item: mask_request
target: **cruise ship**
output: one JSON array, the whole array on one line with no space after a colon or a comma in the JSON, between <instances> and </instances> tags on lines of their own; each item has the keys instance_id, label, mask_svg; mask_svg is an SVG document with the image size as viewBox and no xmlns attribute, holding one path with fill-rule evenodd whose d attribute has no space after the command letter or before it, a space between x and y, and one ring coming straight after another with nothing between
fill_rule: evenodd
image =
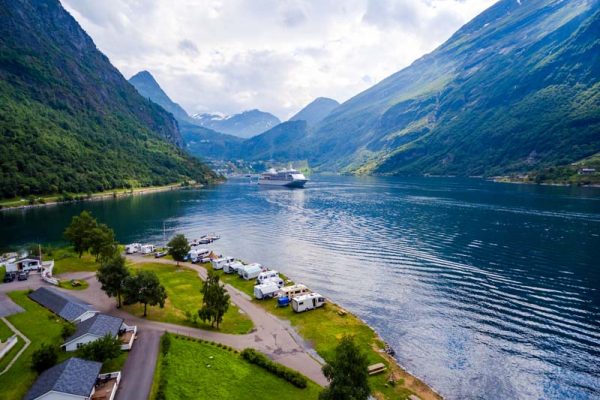
<instances>
[{"instance_id":1,"label":"cruise ship","mask_svg":"<svg viewBox=\"0 0 600 400\"><path fill-rule=\"evenodd\" d=\"M258 182L259 185L277 186L283 186L293 188L302 188L308 180L302 173L294 169L290 169L277 171L275 169L271 169L266 172L260 175Z\"/></svg>"}]
</instances>

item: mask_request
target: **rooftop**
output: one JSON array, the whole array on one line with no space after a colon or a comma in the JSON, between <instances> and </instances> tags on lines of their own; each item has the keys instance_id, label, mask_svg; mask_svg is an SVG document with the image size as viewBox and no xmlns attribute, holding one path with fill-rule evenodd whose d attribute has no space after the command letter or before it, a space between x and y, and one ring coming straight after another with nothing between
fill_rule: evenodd
<instances>
[{"instance_id":1,"label":"rooftop","mask_svg":"<svg viewBox=\"0 0 600 400\"><path fill-rule=\"evenodd\" d=\"M106 335L117 336L123 323L123 319L103 314L96 314L96 315L78 324L75 334L68 338L64 343L67 343L87 334L91 334L100 337L102 337Z\"/></svg>"},{"instance_id":2,"label":"rooftop","mask_svg":"<svg viewBox=\"0 0 600 400\"><path fill-rule=\"evenodd\" d=\"M29 294L29 297L41 305L49 309L67 321L71 321L82 315L87 311L94 311L94 309L88 304L79 299L61 292L55 288L47 287L42 287Z\"/></svg>"}]
</instances>

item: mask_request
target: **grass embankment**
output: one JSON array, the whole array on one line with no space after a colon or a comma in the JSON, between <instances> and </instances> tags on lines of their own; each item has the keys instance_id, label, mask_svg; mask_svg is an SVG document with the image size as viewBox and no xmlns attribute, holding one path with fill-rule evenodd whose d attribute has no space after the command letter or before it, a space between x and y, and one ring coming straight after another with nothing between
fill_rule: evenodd
<instances>
[{"instance_id":1,"label":"grass embankment","mask_svg":"<svg viewBox=\"0 0 600 400\"><path fill-rule=\"evenodd\" d=\"M180 183L173 183L173 184L161 186L153 186L130 188L123 188L92 193L62 194L58 194L38 196L18 197L0 200L0 209L5 209L29 206L41 206L45 205L65 202L84 201L111 197L116 198L140 194L180 189L191 186Z\"/></svg>"},{"instance_id":2,"label":"grass embankment","mask_svg":"<svg viewBox=\"0 0 600 400\"><path fill-rule=\"evenodd\" d=\"M277 400L281 399L292 400L317 400L320 389L315 383L309 381L307 389L300 389L261 368L246 361L236 352L225 349L209 343L181 337L172 336L170 350L166 356L167 364L163 363L164 356L160 353L153 381L154 383L151 399L155 399L161 375L166 378L165 394L167 399L199 399L242 400L246 399Z\"/></svg>"},{"instance_id":3,"label":"grass embankment","mask_svg":"<svg viewBox=\"0 0 600 400\"><path fill-rule=\"evenodd\" d=\"M148 319L157 321L177 324L209 330L217 330L199 319L194 322L192 318L196 315L198 310L202 305L202 295L200 291L202 285L202 281L196 272L186 267L177 267L173 265L154 263L144 263L130 265L131 270L142 269L154 271L158 276L161 284L165 286L168 296L164 308L154 307L148 307ZM246 314L241 313L238 307L231 304L218 330L223 333L244 334L252 330L253 324ZM125 310L140 317L143 313L143 305L137 304L129 306L123 306Z\"/></svg>"},{"instance_id":4,"label":"grass embankment","mask_svg":"<svg viewBox=\"0 0 600 400\"><path fill-rule=\"evenodd\" d=\"M12 324L31 341L30 345L14 364L4 375L0 375L0 399L22 399L37 377L37 373L31 368L31 359L33 352L40 348L42 344L51 344L60 345L64 342L60 334L66 322L48 310L28 298L27 291L16 291L8 294L11 299L26 311L6 318ZM104 372L120 371L128 355L127 351L123 352L119 357L106 363L103 367ZM23 339L19 338L19 344L12 349L0 363L0 372L8 363L24 345ZM60 352L58 363L71 357L77 356L77 352ZM0 326L0 335L5 335L5 329Z\"/></svg>"},{"instance_id":5,"label":"grass embankment","mask_svg":"<svg viewBox=\"0 0 600 400\"><path fill-rule=\"evenodd\" d=\"M369 382L376 398L383 399L404 399L414 392L424 399L435 398L439 397L425 384L404 371L399 367L393 358L383 352L384 344L378 336L368 325L352 314L344 310L336 304L329 302L322 308L302 313L295 313L290 306L283 308L277 307L275 299L265 300L256 300L252 301L282 319L288 320L301 336L312 344L319 355L327 361L331 360L340 339L347 334L354 336L355 341L367 356L369 364L384 363L388 369L383 373L369 377ZM247 281L240 278L235 274L228 275L218 271L223 282L228 283L253 297L254 280ZM212 270L211 264L202 264L207 270ZM388 382L392 378L394 384Z\"/></svg>"},{"instance_id":6,"label":"grass embankment","mask_svg":"<svg viewBox=\"0 0 600 400\"><path fill-rule=\"evenodd\" d=\"M78 255L70 246L68 247L62 247L54 249L50 249L47 254L44 254L44 259L54 259L55 264L54 265L53 275L55 276L59 274L74 272L85 272L90 271L92 272L97 270L99 266L94 257L88 253L84 253L80 259Z\"/></svg>"}]
</instances>

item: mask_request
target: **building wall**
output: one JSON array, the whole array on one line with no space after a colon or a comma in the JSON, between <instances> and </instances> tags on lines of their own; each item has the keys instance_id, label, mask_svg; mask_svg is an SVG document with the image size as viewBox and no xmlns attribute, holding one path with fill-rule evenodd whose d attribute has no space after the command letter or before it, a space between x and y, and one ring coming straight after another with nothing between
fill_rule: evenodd
<instances>
[{"instance_id":1,"label":"building wall","mask_svg":"<svg viewBox=\"0 0 600 400\"><path fill-rule=\"evenodd\" d=\"M87 343L100 339L100 337L94 335L88 334L85 335L65 345L65 350L68 351L74 351L78 349L78 345L80 346Z\"/></svg>"}]
</instances>

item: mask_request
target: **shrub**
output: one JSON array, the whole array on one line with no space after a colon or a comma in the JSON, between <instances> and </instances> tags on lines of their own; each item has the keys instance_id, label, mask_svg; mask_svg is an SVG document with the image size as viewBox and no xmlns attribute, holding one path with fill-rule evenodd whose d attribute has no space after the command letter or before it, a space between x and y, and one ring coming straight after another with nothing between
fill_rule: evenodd
<instances>
[{"instance_id":1,"label":"shrub","mask_svg":"<svg viewBox=\"0 0 600 400\"><path fill-rule=\"evenodd\" d=\"M55 365L58 359L58 351L55 345L48 344L44 344L32 354L32 368L39 373L40 373L51 367Z\"/></svg>"},{"instance_id":2,"label":"shrub","mask_svg":"<svg viewBox=\"0 0 600 400\"><path fill-rule=\"evenodd\" d=\"M282 378L299 388L307 388L307 378L298 372L288 368L271 360L263 354L251 348L246 348L241 353L242 358L251 363L257 365Z\"/></svg>"},{"instance_id":3,"label":"shrub","mask_svg":"<svg viewBox=\"0 0 600 400\"><path fill-rule=\"evenodd\" d=\"M76 333L76 328L75 324L71 323L65 323L62 328L61 337L65 340L71 336Z\"/></svg>"},{"instance_id":4,"label":"shrub","mask_svg":"<svg viewBox=\"0 0 600 400\"><path fill-rule=\"evenodd\" d=\"M79 348L79 353L82 358L94 361L103 362L116 358L121 354L121 343L118 338L114 337L108 334L102 338L86 344Z\"/></svg>"},{"instance_id":5,"label":"shrub","mask_svg":"<svg viewBox=\"0 0 600 400\"><path fill-rule=\"evenodd\" d=\"M167 332L165 332L161 338L160 346L162 354L166 356L170 349L171 343L171 335Z\"/></svg>"}]
</instances>

